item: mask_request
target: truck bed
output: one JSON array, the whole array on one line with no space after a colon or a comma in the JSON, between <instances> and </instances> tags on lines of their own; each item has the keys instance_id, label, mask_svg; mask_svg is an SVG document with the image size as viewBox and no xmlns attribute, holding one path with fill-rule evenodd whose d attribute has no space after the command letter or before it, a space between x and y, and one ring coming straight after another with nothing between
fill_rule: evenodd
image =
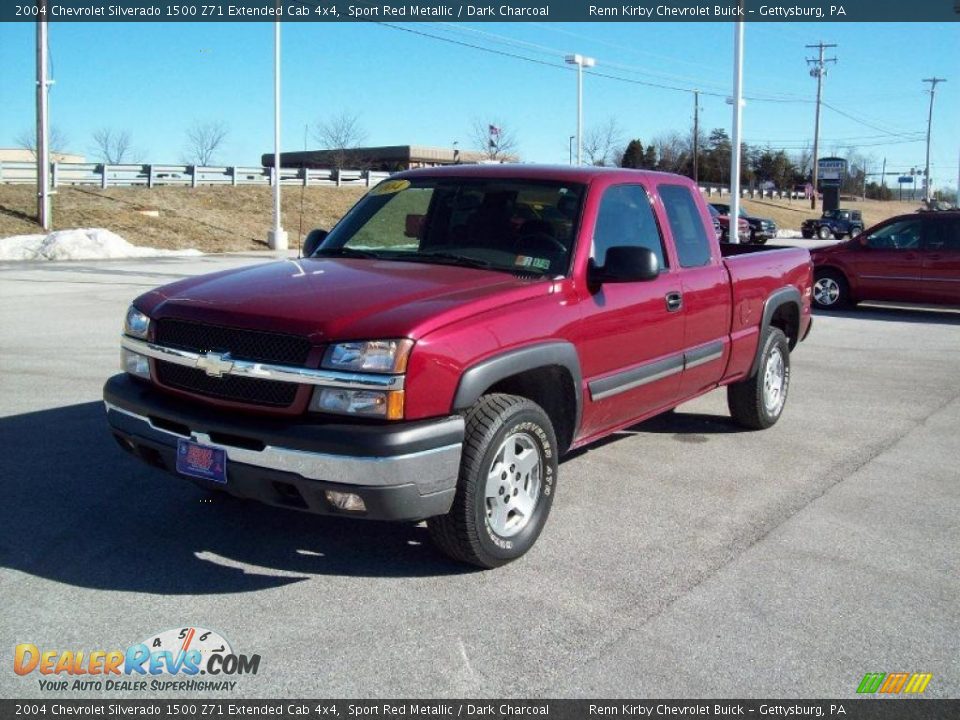
<instances>
[{"instance_id":1,"label":"truck bed","mask_svg":"<svg viewBox=\"0 0 960 720\"><path fill-rule=\"evenodd\" d=\"M727 371L727 380L735 380L747 374L752 367L759 341L759 334L766 301L776 292L798 293L801 306L798 330L795 334L796 341L803 337L810 322L812 263L807 249L790 246L766 246L720 243L724 263L730 276L731 300L731 355Z\"/></svg>"}]
</instances>

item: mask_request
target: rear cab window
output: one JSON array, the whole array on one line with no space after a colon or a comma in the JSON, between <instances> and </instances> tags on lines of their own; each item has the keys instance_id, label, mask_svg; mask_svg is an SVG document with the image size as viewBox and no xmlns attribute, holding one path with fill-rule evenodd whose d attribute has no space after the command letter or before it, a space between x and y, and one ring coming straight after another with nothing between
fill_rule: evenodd
<instances>
[{"instance_id":1,"label":"rear cab window","mask_svg":"<svg viewBox=\"0 0 960 720\"><path fill-rule=\"evenodd\" d=\"M697 203L690 189L684 185L662 184L657 186L671 232L680 266L686 268L701 267L710 264L713 256L712 247Z\"/></svg>"}]
</instances>

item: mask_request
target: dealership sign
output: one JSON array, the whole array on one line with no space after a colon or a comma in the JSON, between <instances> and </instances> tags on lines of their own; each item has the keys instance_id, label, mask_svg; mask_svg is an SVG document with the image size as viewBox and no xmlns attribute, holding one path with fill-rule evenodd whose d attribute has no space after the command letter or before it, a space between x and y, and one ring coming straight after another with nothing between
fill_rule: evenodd
<instances>
[{"instance_id":1,"label":"dealership sign","mask_svg":"<svg viewBox=\"0 0 960 720\"><path fill-rule=\"evenodd\" d=\"M818 185L821 187L839 187L847 171L847 162L844 158L831 157L819 158L817 165L818 171Z\"/></svg>"}]
</instances>

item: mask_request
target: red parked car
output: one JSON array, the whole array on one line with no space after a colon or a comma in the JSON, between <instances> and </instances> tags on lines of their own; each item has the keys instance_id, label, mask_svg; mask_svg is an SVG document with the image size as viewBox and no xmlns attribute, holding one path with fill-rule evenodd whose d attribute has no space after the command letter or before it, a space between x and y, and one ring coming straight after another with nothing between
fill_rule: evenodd
<instances>
[{"instance_id":1,"label":"red parked car","mask_svg":"<svg viewBox=\"0 0 960 720\"><path fill-rule=\"evenodd\" d=\"M711 215L714 222L715 229L719 228L718 240L724 244L730 242L729 237L729 232L730 218L728 214L723 214L712 204L707 204L708 211ZM751 228L746 218L740 217L737 223L738 230L737 234L739 243L749 243L751 240Z\"/></svg>"},{"instance_id":2,"label":"red parked car","mask_svg":"<svg viewBox=\"0 0 960 720\"><path fill-rule=\"evenodd\" d=\"M401 173L375 187L328 232L312 231L302 257L185 279L140 295L127 313L121 345L123 372L104 385L107 419L120 446L141 460L209 488L287 508L352 517L408 521L426 520L435 543L453 558L485 567L499 566L527 552L541 532L558 487L558 459L564 454L724 385L731 414L743 426L760 430L776 423L784 408L790 383L790 353L809 331L812 270L807 249L717 244L706 205L691 180L667 174L615 169L499 165L434 168Z\"/></svg>"},{"instance_id":3,"label":"red parked car","mask_svg":"<svg viewBox=\"0 0 960 720\"><path fill-rule=\"evenodd\" d=\"M821 308L838 308L866 300L894 301L960 305L960 211L940 211L936 212L922 212L890 218L846 242L813 250L811 254L815 267L814 304Z\"/></svg>"}]
</instances>

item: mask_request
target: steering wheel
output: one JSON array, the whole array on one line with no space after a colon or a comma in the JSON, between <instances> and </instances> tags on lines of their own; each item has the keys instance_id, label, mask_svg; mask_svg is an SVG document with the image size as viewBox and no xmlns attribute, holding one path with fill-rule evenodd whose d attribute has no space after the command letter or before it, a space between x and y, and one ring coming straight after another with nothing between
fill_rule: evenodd
<instances>
[{"instance_id":1,"label":"steering wheel","mask_svg":"<svg viewBox=\"0 0 960 720\"><path fill-rule=\"evenodd\" d=\"M547 252L565 254L567 251L567 247L553 236L545 232L541 232L537 231L523 235L519 238L517 244L519 249L528 252L534 252L541 249Z\"/></svg>"}]
</instances>

